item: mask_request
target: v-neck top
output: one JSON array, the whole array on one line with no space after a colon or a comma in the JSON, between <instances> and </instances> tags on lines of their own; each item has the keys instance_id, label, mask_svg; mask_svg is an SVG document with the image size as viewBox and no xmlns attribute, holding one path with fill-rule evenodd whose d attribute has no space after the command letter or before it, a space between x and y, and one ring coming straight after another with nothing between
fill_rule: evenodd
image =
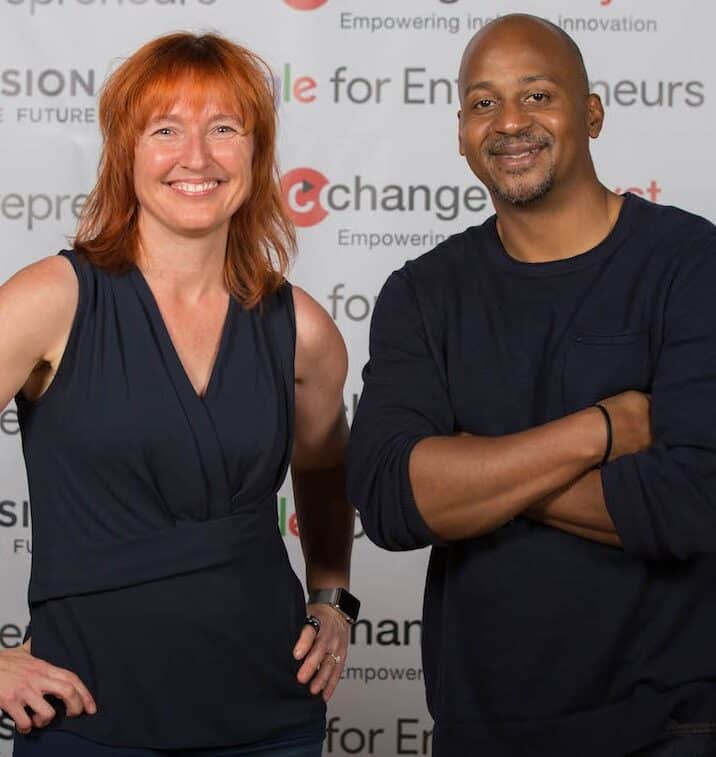
<instances>
[{"instance_id":1,"label":"v-neck top","mask_svg":"<svg viewBox=\"0 0 716 757\"><path fill-rule=\"evenodd\" d=\"M289 283L251 310L231 299L207 391L198 396L181 363L147 282L136 267L119 276L95 267L74 251L62 251L77 273L80 297L66 349L51 386L35 403L16 397L32 507L33 558L29 593L34 655L77 673L96 697L97 715L55 719L51 726L111 745L152 748L207 748L259 742L322 721L325 711L322 701L297 682L292 650L305 616L304 592L290 565L277 522L276 495L288 468L293 439L295 319Z\"/></svg>"},{"instance_id":2,"label":"v-neck top","mask_svg":"<svg viewBox=\"0 0 716 757\"><path fill-rule=\"evenodd\" d=\"M159 332L163 332L161 341L162 347L166 346L165 359L169 362L177 361L178 367L178 375L183 375L196 395L201 399L205 399L212 389L216 372L217 365L225 349L224 345L230 331L236 300L230 296L225 312L219 337L219 344L211 364L205 389L201 392L197 391L190 378L174 344L158 303L145 277L138 268L134 267L130 273L136 278L136 288L153 320L156 324Z\"/></svg>"}]
</instances>

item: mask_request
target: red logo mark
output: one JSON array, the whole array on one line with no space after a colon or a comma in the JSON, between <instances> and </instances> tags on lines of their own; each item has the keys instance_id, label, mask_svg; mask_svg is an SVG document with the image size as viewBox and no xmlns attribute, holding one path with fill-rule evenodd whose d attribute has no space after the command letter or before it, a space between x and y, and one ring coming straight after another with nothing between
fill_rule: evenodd
<instances>
[{"instance_id":1,"label":"red logo mark","mask_svg":"<svg viewBox=\"0 0 716 757\"><path fill-rule=\"evenodd\" d=\"M291 170L282 177L282 189L286 206L290 217L297 227L307 227L316 225L327 216L328 212L320 203L320 191L330 182L323 174L313 169L306 167L302 167Z\"/></svg>"},{"instance_id":2,"label":"red logo mark","mask_svg":"<svg viewBox=\"0 0 716 757\"><path fill-rule=\"evenodd\" d=\"M652 179L648 185L642 187L638 186L618 187L613 190L618 194L621 194L627 192L639 195L640 196L646 196L653 202L659 202L659 196L663 190L656 180Z\"/></svg>"},{"instance_id":3,"label":"red logo mark","mask_svg":"<svg viewBox=\"0 0 716 757\"><path fill-rule=\"evenodd\" d=\"M325 4L328 0L284 0L285 3L291 7L298 10L313 10Z\"/></svg>"}]
</instances>

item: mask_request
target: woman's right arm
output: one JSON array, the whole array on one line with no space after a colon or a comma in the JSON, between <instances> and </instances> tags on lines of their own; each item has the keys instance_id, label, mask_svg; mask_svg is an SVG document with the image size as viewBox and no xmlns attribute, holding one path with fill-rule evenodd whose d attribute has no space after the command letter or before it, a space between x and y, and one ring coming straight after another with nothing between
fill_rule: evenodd
<instances>
[{"instance_id":1,"label":"woman's right arm","mask_svg":"<svg viewBox=\"0 0 716 757\"><path fill-rule=\"evenodd\" d=\"M0 287L0 408L4 408L19 390L25 388L29 397L34 399L49 385L65 346L77 306L78 296L78 284L70 263L60 255L35 263L21 270Z\"/></svg>"},{"instance_id":2,"label":"woman's right arm","mask_svg":"<svg viewBox=\"0 0 716 757\"><path fill-rule=\"evenodd\" d=\"M0 288L0 409L4 408L15 394L22 389L31 398L39 397L51 383L68 339L78 300L78 284L70 262L59 256L37 262L20 271ZM96 712L95 702L84 684L75 674L33 657L27 643L19 647L0 651L0 706L14 721L19 732L27 732L33 727L44 727L54 718L56 712L43 696L50 695L63 700L69 716Z\"/></svg>"}]
</instances>

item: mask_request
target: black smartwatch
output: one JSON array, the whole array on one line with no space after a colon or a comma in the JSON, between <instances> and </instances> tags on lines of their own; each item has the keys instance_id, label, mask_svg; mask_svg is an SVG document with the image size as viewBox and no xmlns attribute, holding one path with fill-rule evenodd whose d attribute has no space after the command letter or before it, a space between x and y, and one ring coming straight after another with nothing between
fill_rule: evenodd
<instances>
[{"instance_id":1,"label":"black smartwatch","mask_svg":"<svg viewBox=\"0 0 716 757\"><path fill-rule=\"evenodd\" d=\"M360 601L353 595L345 589L340 587L338 588L323 589L310 591L308 597L308 604L317 604L319 603L328 604L338 610L351 625L357 621L360 607Z\"/></svg>"}]
</instances>

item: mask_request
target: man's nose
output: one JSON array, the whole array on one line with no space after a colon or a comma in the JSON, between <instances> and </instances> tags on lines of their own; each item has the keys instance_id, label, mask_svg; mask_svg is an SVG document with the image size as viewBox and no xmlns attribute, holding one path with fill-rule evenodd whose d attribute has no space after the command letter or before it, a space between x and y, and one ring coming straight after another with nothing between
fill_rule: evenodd
<instances>
[{"instance_id":1,"label":"man's nose","mask_svg":"<svg viewBox=\"0 0 716 757\"><path fill-rule=\"evenodd\" d=\"M519 133L530 127L532 123L532 116L521 103L508 101L503 103L497 116L495 124L496 130L504 133L511 134Z\"/></svg>"}]
</instances>

